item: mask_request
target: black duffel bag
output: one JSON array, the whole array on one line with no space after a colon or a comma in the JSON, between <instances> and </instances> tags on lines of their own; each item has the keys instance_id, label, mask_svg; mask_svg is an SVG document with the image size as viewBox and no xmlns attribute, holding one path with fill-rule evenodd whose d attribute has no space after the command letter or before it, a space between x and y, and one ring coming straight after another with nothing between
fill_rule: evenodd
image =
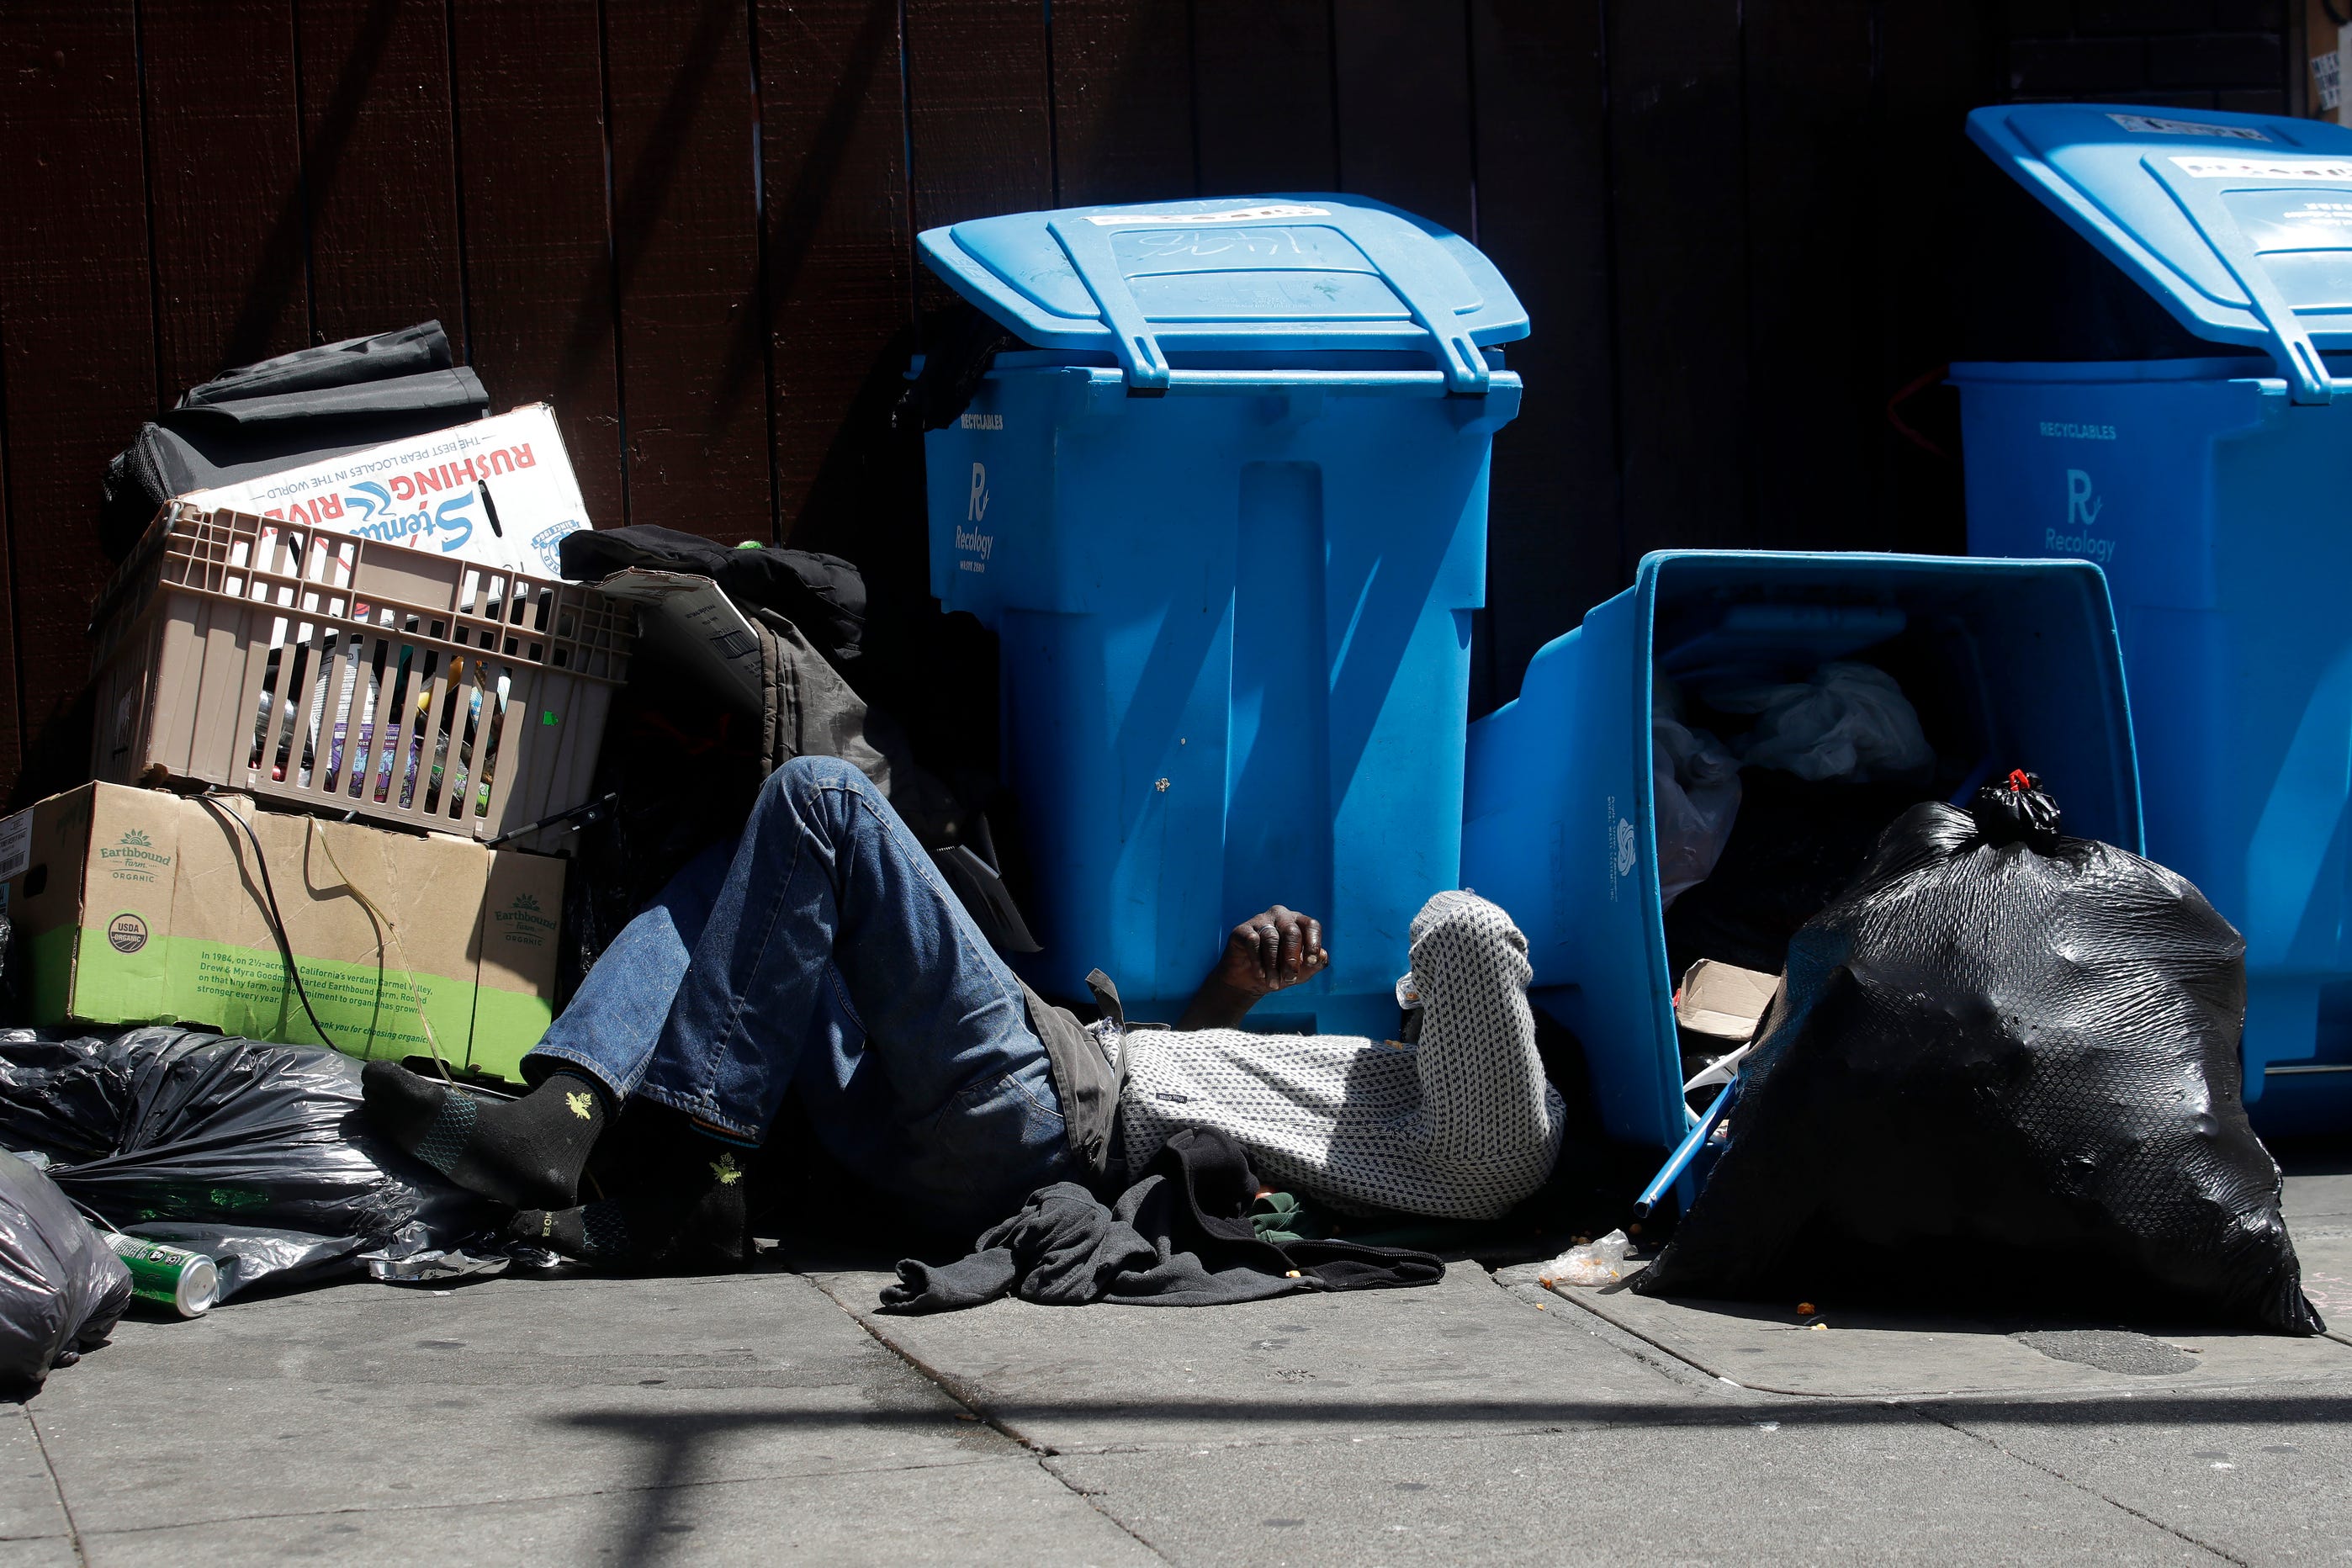
<instances>
[{"instance_id":1,"label":"black duffel bag","mask_svg":"<svg viewBox=\"0 0 2352 1568\"><path fill-rule=\"evenodd\" d=\"M142 426L130 447L111 459L105 476L100 518L100 545L110 559L121 562L142 538L162 503L177 496L277 472L480 418L488 411L488 397L472 369L454 364L450 345L437 321L387 332L319 345L228 371L184 394L173 409Z\"/></svg>"}]
</instances>

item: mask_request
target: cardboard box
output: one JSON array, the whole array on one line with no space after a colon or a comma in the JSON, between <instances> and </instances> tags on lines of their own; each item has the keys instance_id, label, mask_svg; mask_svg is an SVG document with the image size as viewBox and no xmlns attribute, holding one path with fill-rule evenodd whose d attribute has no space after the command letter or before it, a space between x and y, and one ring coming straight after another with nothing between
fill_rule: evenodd
<instances>
[{"instance_id":1,"label":"cardboard box","mask_svg":"<svg viewBox=\"0 0 2352 1568\"><path fill-rule=\"evenodd\" d=\"M584 504L550 405L541 404L295 468L177 498L206 510L224 509L408 546L486 565L545 577L560 577L558 545L563 536L589 526Z\"/></svg>"},{"instance_id":2,"label":"cardboard box","mask_svg":"<svg viewBox=\"0 0 2352 1568\"><path fill-rule=\"evenodd\" d=\"M30 1015L36 1024L180 1023L269 1040L315 1044L319 1039L286 975L254 851L257 843L306 990L333 1044L355 1055L396 1059L431 1055L417 998L446 1062L509 1079L551 1022L564 862L440 835L417 835L256 809L249 796L221 795L200 801L154 790L94 783L0 820L0 879L21 943Z\"/></svg>"},{"instance_id":3,"label":"cardboard box","mask_svg":"<svg viewBox=\"0 0 2352 1568\"><path fill-rule=\"evenodd\" d=\"M2352 124L2352 105L2343 89L2348 84L2344 69L2347 45L2352 45L2352 26L2339 25L2329 11L2342 12L2342 6L2332 0L2305 0L2304 37L2309 72L2303 111L2310 117L2338 125Z\"/></svg>"},{"instance_id":4,"label":"cardboard box","mask_svg":"<svg viewBox=\"0 0 2352 1568\"><path fill-rule=\"evenodd\" d=\"M1730 1047L1749 1041L1780 986L1780 977L1704 958L1694 963L1686 973L1675 998L1676 1019L1681 1027Z\"/></svg>"}]
</instances>

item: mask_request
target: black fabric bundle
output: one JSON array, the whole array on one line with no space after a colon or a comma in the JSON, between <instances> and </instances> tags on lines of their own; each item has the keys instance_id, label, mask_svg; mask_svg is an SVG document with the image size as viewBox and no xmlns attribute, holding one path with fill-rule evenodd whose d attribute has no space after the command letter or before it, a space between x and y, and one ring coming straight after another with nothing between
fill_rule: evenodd
<instances>
[{"instance_id":1,"label":"black fabric bundle","mask_svg":"<svg viewBox=\"0 0 2352 1568\"><path fill-rule=\"evenodd\" d=\"M898 1265L899 1281L881 1291L881 1311L912 1315L965 1309L1011 1295L1039 1304L1218 1305L1266 1299L1301 1289L1336 1291L1432 1285L1443 1277L1444 1263L1429 1253L1330 1240L1260 1240L1247 1213L1259 1187L1240 1149L1223 1132L1186 1127L1171 1137L1141 1178L1107 1208L1086 1186L1064 1182L1034 1192L1019 1213L982 1235L971 1256L942 1267L906 1259Z\"/></svg>"},{"instance_id":2,"label":"black fabric bundle","mask_svg":"<svg viewBox=\"0 0 2352 1568\"><path fill-rule=\"evenodd\" d=\"M130 447L111 459L105 476L100 517L100 544L110 559L121 561L141 539L162 503L176 496L279 471L479 418L488 411L488 395L472 370L454 363L450 343L438 321L427 321L396 331L315 346L227 371L184 394L173 409L142 426Z\"/></svg>"},{"instance_id":3,"label":"black fabric bundle","mask_svg":"<svg viewBox=\"0 0 2352 1568\"><path fill-rule=\"evenodd\" d=\"M1729 1112L1729 1142L1669 1247L1634 1286L1645 1294L1787 1300L1855 1298L2208 1322L2301 1335L2320 1332L2281 1213L2282 1177L2244 1114L2237 1052L2245 994L2242 940L2194 888L2174 873L2112 846L2059 836L2057 806L2029 774L1980 791L1969 813L1931 802L1892 824L1854 884L1790 942L1786 975Z\"/></svg>"},{"instance_id":4,"label":"black fabric bundle","mask_svg":"<svg viewBox=\"0 0 2352 1568\"><path fill-rule=\"evenodd\" d=\"M737 605L770 609L792 621L835 668L846 671L859 657L866 620L866 591L863 576L854 563L835 555L779 547L740 548L653 524L573 532L559 543L562 574L569 580L593 582L634 567L709 577Z\"/></svg>"}]
</instances>

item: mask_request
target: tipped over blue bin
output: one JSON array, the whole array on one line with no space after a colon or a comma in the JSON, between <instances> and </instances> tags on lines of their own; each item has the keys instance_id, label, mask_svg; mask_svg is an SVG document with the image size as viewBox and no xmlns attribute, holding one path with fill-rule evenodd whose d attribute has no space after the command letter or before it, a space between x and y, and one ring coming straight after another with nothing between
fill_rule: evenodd
<instances>
[{"instance_id":1,"label":"tipped over blue bin","mask_svg":"<svg viewBox=\"0 0 2352 1568\"><path fill-rule=\"evenodd\" d=\"M1586 613L1581 625L1533 656L1518 697L1470 728L1463 859L1464 882L1509 911L1528 939L1534 1003L1580 1037L1603 1123L1614 1139L1668 1149L1689 1125L1657 867L1652 718L1654 679L1734 670L1748 678L1799 681L1827 659L1898 660L1938 763L1937 795L1962 795L2016 766L2042 774L2062 805L2066 831L2137 849L2141 826L2130 718L2111 606L2099 570L2088 564L1881 554L1656 552L1642 559L1633 586Z\"/></svg>"},{"instance_id":2,"label":"tipped over blue bin","mask_svg":"<svg viewBox=\"0 0 2352 1568\"><path fill-rule=\"evenodd\" d=\"M2034 198L2009 226L2037 247L2012 298L2038 287L2056 320L1951 369L1961 394L1970 551L1986 554L2082 556L2103 563L2114 592L2132 686L2150 855L2191 879L2247 940L2248 997L2242 1054L2246 1105L2265 1135L2352 1127L2352 866L2346 841L2352 762L2352 363L2334 357L2352 349L2352 129L2278 117L2098 105L2021 105L1975 110L1969 132L2004 176ZM2088 342L2064 324L2086 320L2127 326Z\"/></svg>"},{"instance_id":3,"label":"tipped over blue bin","mask_svg":"<svg viewBox=\"0 0 2352 1568\"><path fill-rule=\"evenodd\" d=\"M1363 197L1308 194L1024 214L967 222L921 235L924 258L952 288L1033 348L999 355L967 411L926 438L931 587L946 609L970 611L1001 637L1003 768L1019 802L1039 953L1021 963L1042 992L1077 997L1097 964L1118 981L1129 1016L1173 1020L1239 921L1277 901L1324 918L1332 969L1262 1008L1267 1021L1336 1032L1391 1033L1411 917L1432 892L1456 886L1471 612L1484 602L1488 458L1493 432L1517 414L1520 384L1490 345L1526 335L1526 315L1492 264L1456 235Z\"/></svg>"}]
</instances>

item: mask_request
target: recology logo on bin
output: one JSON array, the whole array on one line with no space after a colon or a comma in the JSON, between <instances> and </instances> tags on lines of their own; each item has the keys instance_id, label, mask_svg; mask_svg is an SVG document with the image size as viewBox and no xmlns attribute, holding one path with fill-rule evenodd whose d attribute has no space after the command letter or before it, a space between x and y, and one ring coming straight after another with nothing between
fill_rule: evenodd
<instances>
[{"instance_id":1,"label":"recology logo on bin","mask_svg":"<svg viewBox=\"0 0 2352 1568\"><path fill-rule=\"evenodd\" d=\"M984 519L990 500L985 465L975 461L971 467L966 521L956 528L955 544L958 551L967 552L967 558L958 561L959 569L967 572L984 574L993 546L993 535L981 531L978 525Z\"/></svg>"},{"instance_id":2,"label":"recology logo on bin","mask_svg":"<svg viewBox=\"0 0 2352 1568\"><path fill-rule=\"evenodd\" d=\"M2106 506L2088 471L2077 468L2065 470L2064 528L2044 528L2044 547L2054 553L2088 559L2105 567L2113 558L2117 541L2093 531Z\"/></svg>"}]
</instances>

